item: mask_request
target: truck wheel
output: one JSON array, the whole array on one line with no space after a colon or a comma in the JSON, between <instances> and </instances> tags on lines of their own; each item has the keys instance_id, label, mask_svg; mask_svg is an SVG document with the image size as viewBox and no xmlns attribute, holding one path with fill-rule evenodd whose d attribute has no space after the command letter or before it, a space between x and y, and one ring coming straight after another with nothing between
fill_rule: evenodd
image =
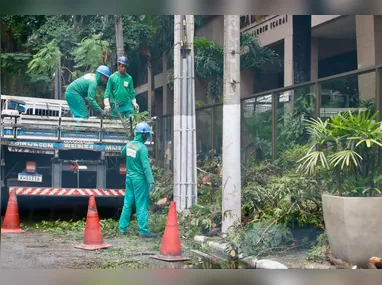
<instances>
[{"instance_id":1,"label":"truck wheel","mask_svg":"<svg viewBox=\"0 0 382 285\"><path fill-rule=\"evenodd\" d=\"M6 210L9 197L9 188L7 187L1 187L1 202L0 206L1 210L1 215L5 215L5 212Z\"/></svg>"}]
</instances>

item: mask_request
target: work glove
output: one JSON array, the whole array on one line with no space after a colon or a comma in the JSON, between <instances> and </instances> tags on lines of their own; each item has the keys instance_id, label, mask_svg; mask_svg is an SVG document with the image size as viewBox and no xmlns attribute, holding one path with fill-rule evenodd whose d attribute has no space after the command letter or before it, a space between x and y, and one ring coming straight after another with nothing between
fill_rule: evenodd
<instances>
[{"instance_id":1,"label":"work glove","mask_svg":"<svg viewBox=\"0 0 382 285\"><path fill-rule=\"evenodd\" d=\"M152 184L151 182L150 186L149 190L150 188L150 193L154 193L155 191L155 186L153 182Z\"/></svg>"},{"instance_id":2,"label":"work glove","mask_svg":"<svg viewBox=\"0 0 382 285\"><path fill-rule=\"evenodd\" d=\"M107 99L106 97L104 100L104 107L105 105L104 110L104 112L105 110L108 114L111 108L109 101L108 97Z\"/></svg>"},{"instance_id":3,"label":"work glove","mask_svg":"<svg viewBox=\"0 0 382 285\"><path fill-rule=\"evenodd\" d=\"M132 101L132 103L134 107L136 113L139 113L139 106L136 102L136 101L135 97Z\"/></svg>"},{"instance_id":4,"label":"work glove","mask_svg":"<svg viewBox=\"0 0 382 285\"><path fill-rule=\"evenodd\" d=\"M98 117L103 118L108 115L108 112L104 110L100 110L98 113Z\"/></svg>"}]
</instances>

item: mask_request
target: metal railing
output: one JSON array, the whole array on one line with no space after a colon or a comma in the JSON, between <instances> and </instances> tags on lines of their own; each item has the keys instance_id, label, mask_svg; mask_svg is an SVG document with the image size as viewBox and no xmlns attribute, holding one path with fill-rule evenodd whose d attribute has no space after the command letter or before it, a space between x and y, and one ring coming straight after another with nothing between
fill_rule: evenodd
<instances>
[{"instance_id":1,"label":"metal railing","mask_svg":"<svg viewBox=\"0 0 382 285\"><path fill-rule=\"evenodd\" d=\"M338 112L348 110L356 110L368 108L379 111L379 119L381 119L382 104L381 83L382 64L371 67L360 69L310 81L245 96L241 97L242 113L241 129L242 153L242 162L246 161L251 155L260 158L268 158L275 160L281 152L285 151L293 144L294 140L301 143L308 139L306 134L297 132L302 130L301 125L301 117L327 118L331 116L335 116ZM221 152L222 140L222 118L223 103L218 103L211 105L196 108L197 148L198 155L201 159L207 155L213 155L209 150L216 150L215 156L219 156ZM161 138L156 140L156 160L162 165L171 165L171 162L167 161L164 153L170 153L168 142L172 142L172 127L163 128L162 124L169 124L172 119L173 115L169 114L158 118L157 127L161 132ZM294 129L297 133L293 134Z\"/></svg>"},{"instance_id":2,"label":"metal railing","mask_svg":"<svg viewBox=\"0 0 382 285\"><path fill-rule=\"evenodd\" d=\"M34 140L55 141L61 142L71 141L99 143L127 143L129 140L125 129L119 120L97 119L87 119L63 117L49 117L30 115L24 115L22 116L2 116L1 121L1 138L6 139Z\"/></svg>"},{"instance_id":3,"label":"metal railing","mask_svg":"<svg viewBox=\"0 0 382 285\"><path fill-rule=\"evenodd\" d=\"M12 101L22 101L25 108L25 115L50 116L56 117L63 116L67 116L70 112L69 106L65 100L59 100L40 98L29 97L15 96L5 95L1 95L1 105L2 110L8 110L9 106Z\"/></svg>"}]
</instances>

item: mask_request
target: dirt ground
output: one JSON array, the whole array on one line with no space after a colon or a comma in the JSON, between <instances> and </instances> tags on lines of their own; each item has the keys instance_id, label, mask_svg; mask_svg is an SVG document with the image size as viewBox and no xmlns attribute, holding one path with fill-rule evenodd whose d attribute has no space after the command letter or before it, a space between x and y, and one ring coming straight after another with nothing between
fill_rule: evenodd
<instances>
[{"instance_id":1,"label":"dirt ground","mask_svg":"<svg viewBox=\"0 0 382 285\"><path fill-rule=\"evenodd\" d=\"M78 269L107 268L129 268L133 269L148 268L181 268L185 265L182 262L178 263L171 263L158 261L149 257L149 255L142 255L142 253L159 253L160 239L145 240L141 238L133 236L122 236L117 238L107 239L104 238L104 242L114 245L110 248L98 251L88 251L74 248L75 245L83 243L83 234L77 233L65 234L65 236L58 236L54 234L45 232L27 231L29 232L14 234L1 234L0 269Z\"/></svg>"},{"instance_id":2,"label":"dirt ground","mask_svg":"<svg viewBox=\"0 0 382 285\"><path fill-rule=\"evenodd\" d=\"M83 243L83 233L76 232L59 235L51 233L30 230L24 233L12 234L1 234L0 269L91 269L98 268L105 269L110 268L147 269L170 268L179 269L187 267L184 262L168 262L160 261L150 258L150 253L158 254L161 242L160 238L147 240L134 236L120 236L112 238L104 238L104 242L112 244L111 248L98 251L87 251L74 248L75 245ZM321 264L307 261L307 253L304 251L296 251L277 255L263 257L283 263L289 268L312 269L336 269L328 263ZM183 255L192 258L194 262L201 261L199 257L182 246Z\"/></svg>"}]
</instances>

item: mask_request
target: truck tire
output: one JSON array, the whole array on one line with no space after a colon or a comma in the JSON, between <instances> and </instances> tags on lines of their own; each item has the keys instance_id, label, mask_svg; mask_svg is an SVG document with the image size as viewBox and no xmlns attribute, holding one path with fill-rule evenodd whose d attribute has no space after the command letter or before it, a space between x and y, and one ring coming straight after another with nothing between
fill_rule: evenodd
<instances>
[{"instance_id":1,"label":"truck tire","mask_svg":"<svg viewBox=\"0 0 382 285\"><path fill-rule=\"evenodd\" d=\"M9 197L9 192L8 187L4 186L5 187L1 187L1 201L0 208L1 216L6 214L5 213Z\"/></svg>"}]
</instances>

